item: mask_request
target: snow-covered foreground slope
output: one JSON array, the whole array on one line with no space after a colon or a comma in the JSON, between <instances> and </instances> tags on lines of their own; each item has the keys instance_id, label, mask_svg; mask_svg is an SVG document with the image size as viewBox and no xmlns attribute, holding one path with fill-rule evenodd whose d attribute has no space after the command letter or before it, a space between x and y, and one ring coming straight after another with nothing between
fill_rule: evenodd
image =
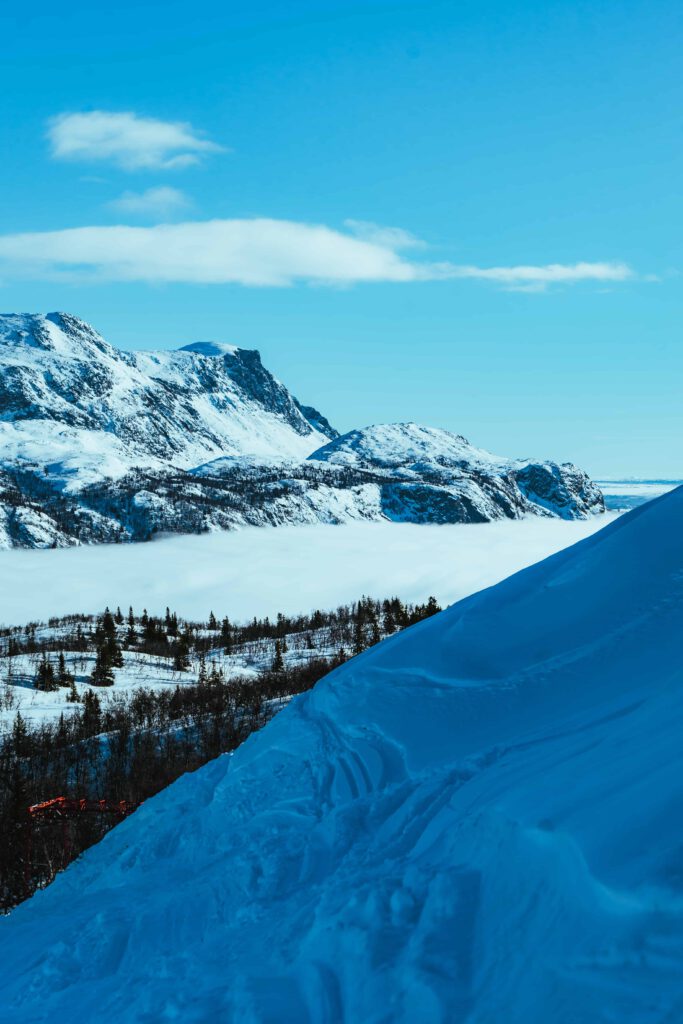
<instances>
[{"instance_id":1,"label":"snow-covered foreground slope","mask_svg":"<svg viewBox=\"0 0 683 1024\"><path fill-rule=\"evenodd\" d=\"M366 594L380 599L394 592L406 600L422 602L433 593L442 605L458 600L603 528L611 518L610 514L572 522L537 518L480 525L417 526L410 524L365 523L245 530L162 539L146 545L103 545L43 551L12 551L1 554L0 625L18 624L76 612L99 613L107 606L146 608L152 614L163 614L167 605L188 619L206 619L211 611L238 621L279 613L307 613L314 607L331 608Z\"/></svg>"},{"instance_id":2,"label":"snow-covered foreground slope","mask_svg":"<svg viewBox=\"0 0 683 1024\"><path fill-rule=\"evenodd\" d=\"M96 1021L382 1022L556 1024L677 1021L683 1018L683 887L682 879L683 719L683 489L624 516L598 534L385 642L333 673L234 753L185 778L148 803L42 893L0 923L0 977L6 1022Z\"/></svg>"}]
</instances>

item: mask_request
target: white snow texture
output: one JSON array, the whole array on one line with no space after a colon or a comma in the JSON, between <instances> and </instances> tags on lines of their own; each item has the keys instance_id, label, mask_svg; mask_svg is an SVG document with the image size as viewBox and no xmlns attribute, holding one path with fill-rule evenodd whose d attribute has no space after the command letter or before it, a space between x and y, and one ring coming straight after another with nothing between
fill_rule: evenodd
<instances>
[{"instance_id":1,"label":"white snow texture","mask_svg":"<svg viewBox=\"0 0 683 1024\"><path fill-rule=\"evenodd\" d=\"M607 1020L643 1024L683 1020L683 749L680 726L683 715L683 488L635 510L597 534L369 650L330 675L236 751L185 777L144 806L32 900L0 923L0 975L6 1024L46 1021L185 1021L264 1022L587 1024Z\"/></svg>"}]
</instances>

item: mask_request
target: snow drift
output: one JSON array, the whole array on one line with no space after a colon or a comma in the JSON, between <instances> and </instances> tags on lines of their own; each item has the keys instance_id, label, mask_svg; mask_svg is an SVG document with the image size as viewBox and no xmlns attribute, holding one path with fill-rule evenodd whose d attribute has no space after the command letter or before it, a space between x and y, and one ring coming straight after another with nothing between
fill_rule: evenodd
<instances>
[{"instance_id":1,"label":"snow drift","mask_svg":"<svg viewBox=\"0 0 683 1024\"><path fill-rule=\"evenodd\" d=\"M683 643L683 488L623 517L599 533L378 646L334 672L237 751L184 778L146 805L44 891L0 924L0 979L6 1022L70 1021L409 1022L503 1022L507 1024L676 1021L683 1019Z\"/></svg>"}]
</instances>

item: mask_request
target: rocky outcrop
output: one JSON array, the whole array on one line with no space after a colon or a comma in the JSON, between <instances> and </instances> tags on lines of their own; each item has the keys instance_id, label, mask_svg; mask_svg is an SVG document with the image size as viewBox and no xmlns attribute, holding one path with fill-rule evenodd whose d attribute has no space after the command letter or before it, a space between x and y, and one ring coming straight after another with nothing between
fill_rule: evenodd
<instances>
[{"instance_id":1,"label":"rocky outcrop","mask_svg":"<svg viewBox=\"0 0 683 1024\"><path fill-rule=\"evenodd\" d=\"M76 316L57 314L0 316L0 547L41 547L88 543L145 540L164 532L195 532L239 526L380 520L420 523L472 523L534 515L580 518L604 510L601 491L575 466L495 457L452 433L410 423L373 426L340 436L317 409L300 403L262 364L258 353L212 342L199 342L175 352L119 352Z\"/></svg>"}]
</instances>

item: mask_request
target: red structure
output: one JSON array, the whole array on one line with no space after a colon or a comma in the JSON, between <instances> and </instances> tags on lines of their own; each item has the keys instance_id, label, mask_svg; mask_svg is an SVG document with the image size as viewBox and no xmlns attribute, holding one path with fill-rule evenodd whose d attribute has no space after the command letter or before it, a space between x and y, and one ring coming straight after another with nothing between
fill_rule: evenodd
<instances>
[{"instance_id":1,"label":"red structure","mask_svg":"<svg viewBox=\"0 0 683 1024\"><path fill-rule=\"evenodd\" d=\"M58 821L73 818L85 813L96 813L113 814L123 819L138 808L139 804L122 800L118 802L114 802L103 799L98 801L82 799L72 799L60 796L55 798L32 805L28 809L28 813L33 820L40 821Z\"/></svg>"},{"instance_id":2,"label":"red structure","mask_svg":"<svg viewBox=\"0 0 683 1024\"><path fill-rule=\"evenodd\" d=\"M61 864L51 864L50 876L54 877L55 871L64 869L72 859L72 848L70 823L84 815L95 814L111 815L122 821L140 806L140 802L76 799L61 796L29 806L27 810L31 825L26 832L26 848L24 860L24 882L26 899L31 893L31 879L34 861L34 826L37 826L37 839L43 826L62 824L62 851Z\"/></svg>"}]
</instances>

